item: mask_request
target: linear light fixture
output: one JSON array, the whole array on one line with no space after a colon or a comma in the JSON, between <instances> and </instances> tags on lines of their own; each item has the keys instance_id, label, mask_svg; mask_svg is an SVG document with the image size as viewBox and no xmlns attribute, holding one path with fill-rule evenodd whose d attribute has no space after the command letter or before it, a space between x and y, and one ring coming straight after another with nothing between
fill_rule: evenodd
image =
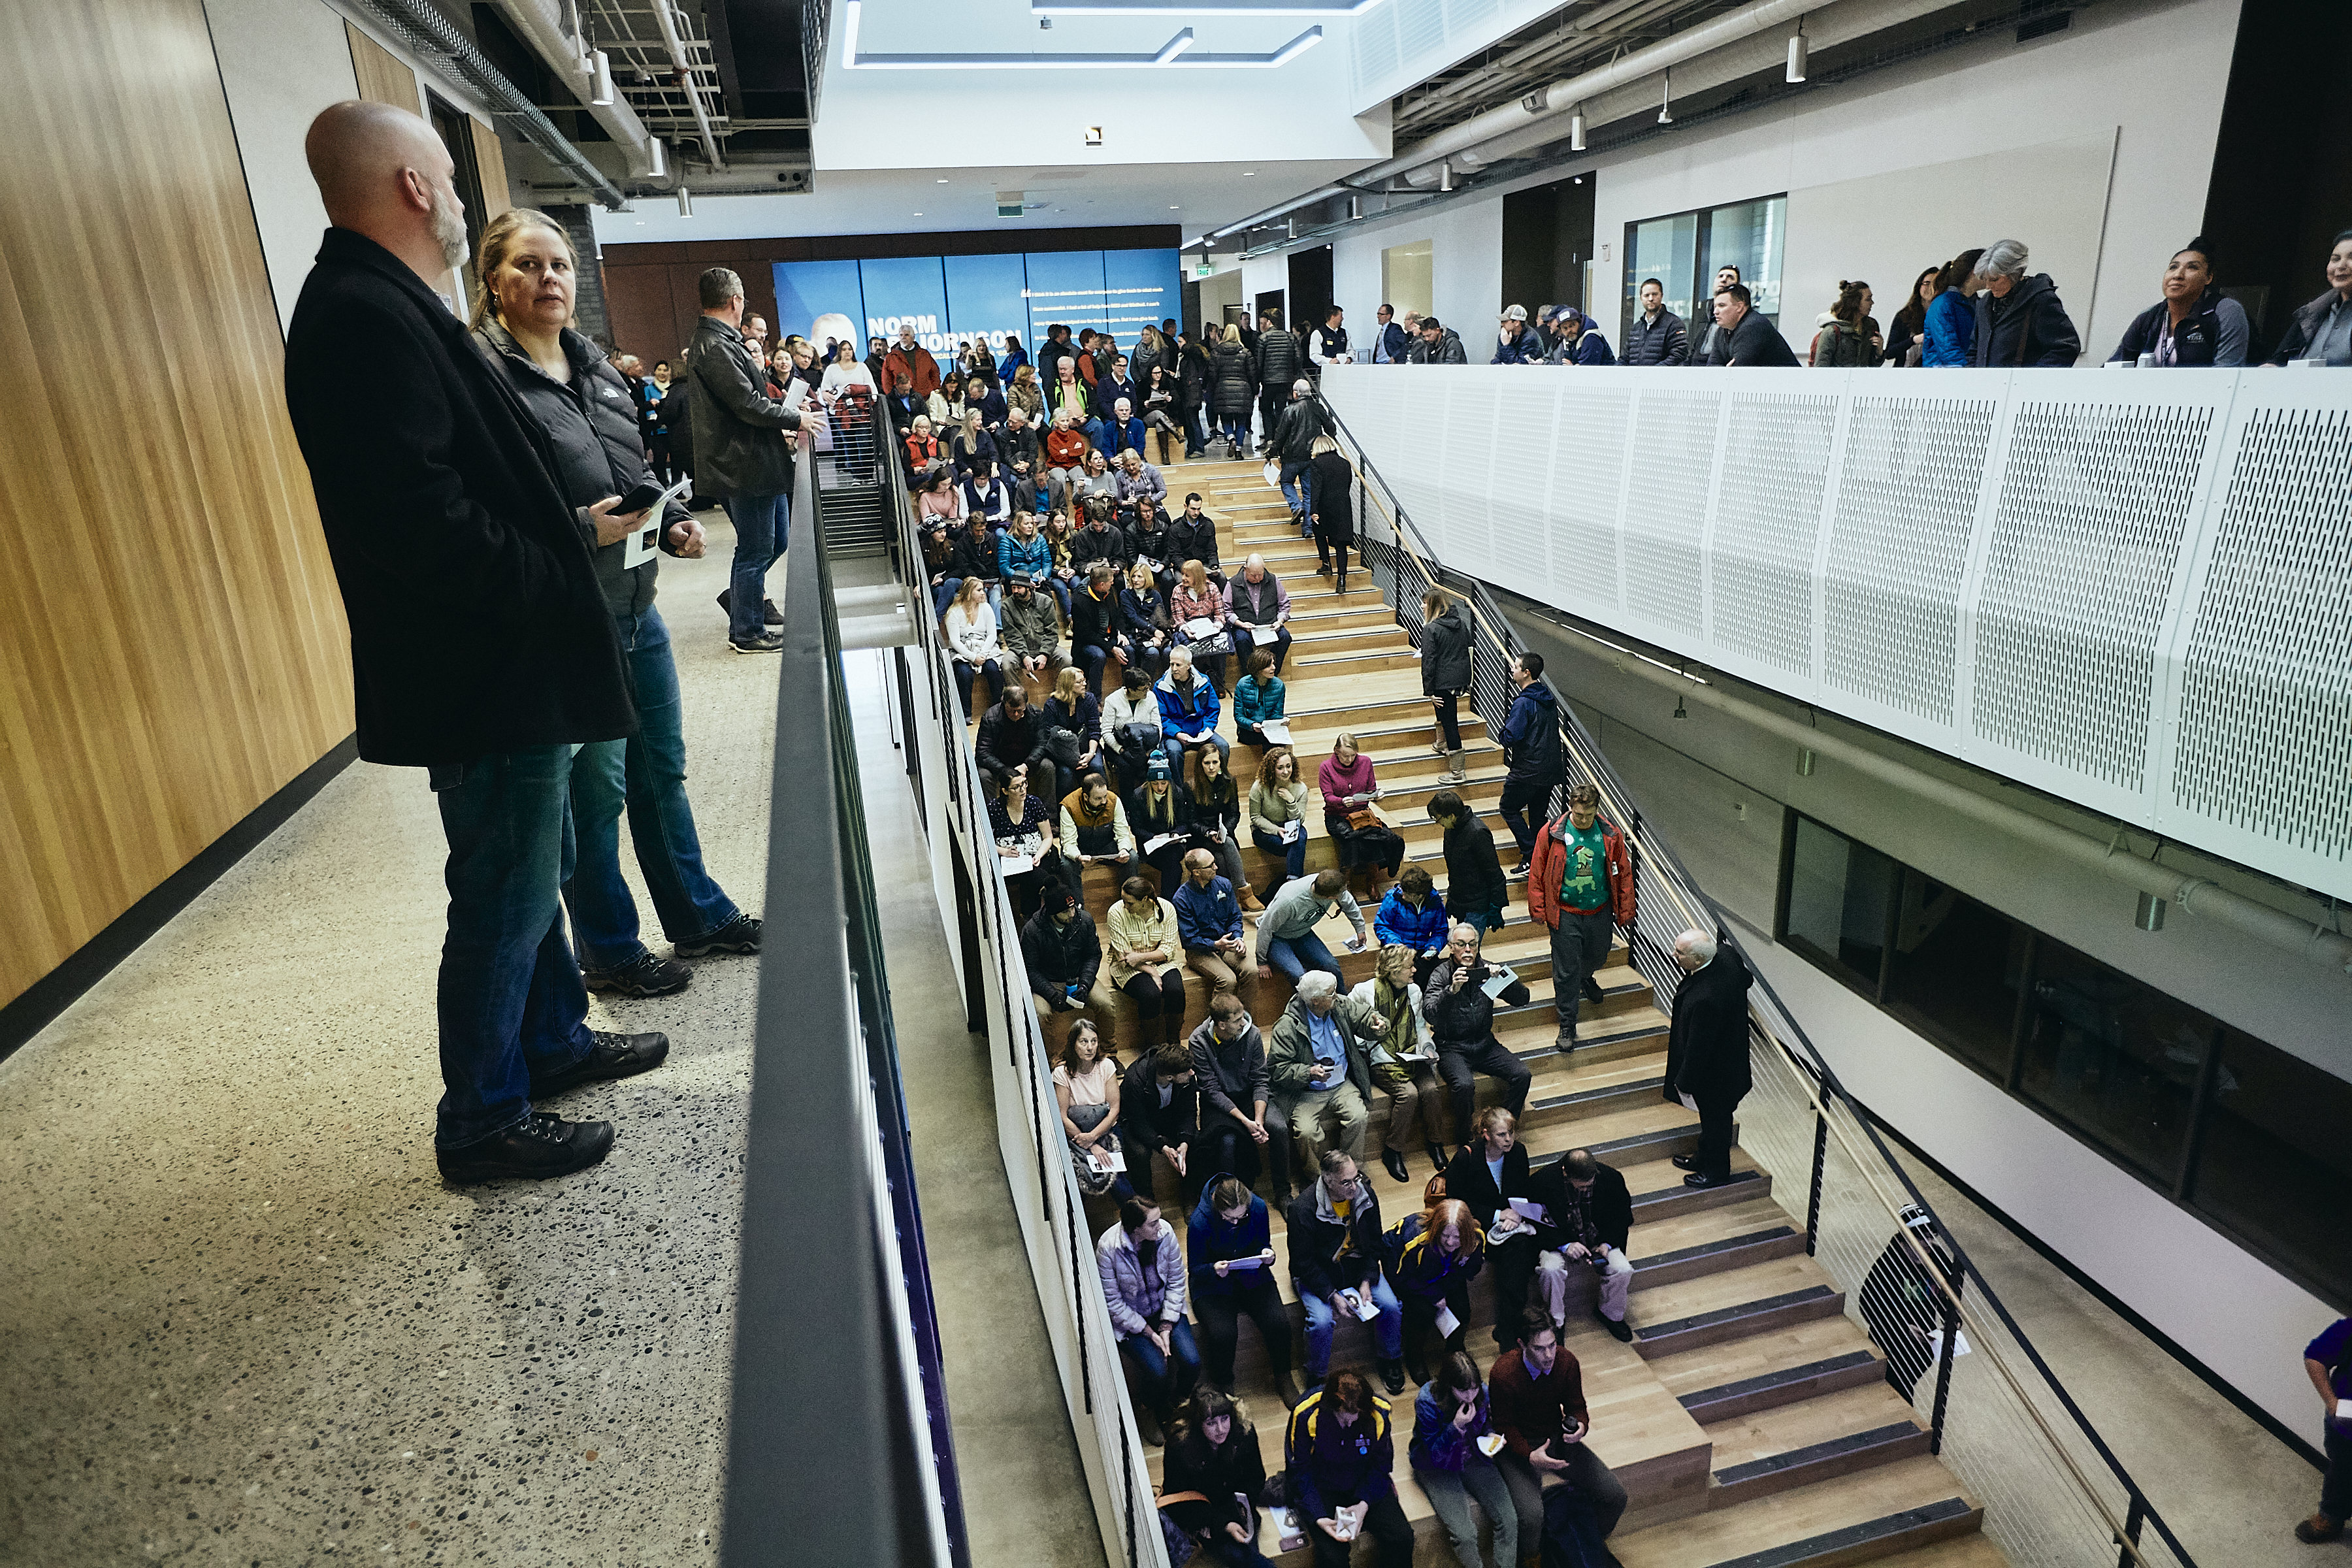
<instances>
[{"instance_id":1,"label":"linear light fixture","mask_svg":"<svg viewBox=\"0 0 2352 1568\"><path fill-rule=\"evenodd\" d=\"M1163 14L1228 16L1348 16L1360 15L1378 4L1380 0L1030 0L1032 15L1087 15L1128 16Z\"/></svg>"},{"instance_id":2,"label":"linear light fixture","mask_svg":"<svg viewBox=\"0 0 2352 1568\"><path fill-rule=\"evenodd\" d=\"M876 69L999 70L1129 68L1183 67L1275 68L1286 65L1324 38L1321 26L1311 26L1270 54L1193 53L1194 34L1191 27L1182 28L1158 50L1147 53L1032 55L1028 54L866 54L859 49L863 0L847 0L843 32L843 68Z\"/></svg>"}]
</instances>

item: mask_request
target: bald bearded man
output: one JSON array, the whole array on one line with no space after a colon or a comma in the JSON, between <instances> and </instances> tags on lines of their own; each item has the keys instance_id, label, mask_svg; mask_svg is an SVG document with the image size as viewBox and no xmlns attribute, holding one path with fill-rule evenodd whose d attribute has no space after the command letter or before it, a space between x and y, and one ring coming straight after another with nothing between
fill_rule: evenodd
<instances>
[{"instance_id":1,"label":"bald bearded man","mask_svg":"<svg viewBox=\"0 0 2352 1568\"><path fill-rule=\"evenodd\" d=\"M532 1103L591 1080L645 1070L667 1052L663 1037L594 1035L585 1027L586 995L561 921L559 889L572 870L566 802L572 745L627 737L636 728L616 637L595 578L590 551L630 531L611 498L575 511L559 484L545 434L430 284L467 262L466 232L450 156L423 119L389 106L347 101L320 113L305 149L331 223L291 320L285 363L289 415L308 464L351 627L359 754L375 763L426 768L447 837L448 923L438 973L439 1058L445 1085L434 1138L438 1168L451 1181L561 1175L603 1160L614 1137L607 1121L569 1122Z\"/></svg>"}]
</instances>

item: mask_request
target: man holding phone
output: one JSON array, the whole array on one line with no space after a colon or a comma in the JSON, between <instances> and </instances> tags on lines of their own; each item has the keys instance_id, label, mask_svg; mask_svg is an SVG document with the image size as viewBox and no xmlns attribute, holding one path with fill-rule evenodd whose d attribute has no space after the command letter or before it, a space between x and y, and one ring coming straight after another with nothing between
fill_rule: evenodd
<instances>
[{"instance_id":1,"label":"man holding phone","mask_svg":"<svg viewBox=\"0 0 2352 1568\"><path fill-rule=\"evenodd\" d=\"M1589 1445L1591 1424L1582 1388L1579 1360L1560 1344L1559 1331L1543 1307L1529 1307L1522 1317L1520 1345L1497 1358L1488 1375L1492 1418L1506 1445L1495 1458L1512 1496L1521 1542L1541 1542L1545 1521L1543 1490L1547 1478L1556 1476L1573 1488L1592 1514L1594 1525L1603 1538L1614 1531L1629 1502L1625 1489Z\"/></svg>"}]
</instances>

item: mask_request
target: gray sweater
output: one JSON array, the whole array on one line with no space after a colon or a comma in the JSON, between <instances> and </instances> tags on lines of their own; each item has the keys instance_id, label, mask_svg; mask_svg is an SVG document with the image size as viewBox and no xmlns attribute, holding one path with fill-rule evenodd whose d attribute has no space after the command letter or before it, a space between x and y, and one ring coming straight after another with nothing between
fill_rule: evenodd
<instances>
[{"instance_id":1,"label":"gray sweater","mask_svg":"<svg viewBox=\"0 0 2352 1568\"><path fill-rule=\"evenodd\" d=\"M1360 939L1366 935L1366 923L1352 894L1344 889L1332 900L1324 900L1314 891L1314 877L1303 877L1286 882L1260 916L1254 952L1255 963L1265 964L1270 943L1276 939L1294 939L1310 932L1336 902Z\"/></svg>"}]
</instances>

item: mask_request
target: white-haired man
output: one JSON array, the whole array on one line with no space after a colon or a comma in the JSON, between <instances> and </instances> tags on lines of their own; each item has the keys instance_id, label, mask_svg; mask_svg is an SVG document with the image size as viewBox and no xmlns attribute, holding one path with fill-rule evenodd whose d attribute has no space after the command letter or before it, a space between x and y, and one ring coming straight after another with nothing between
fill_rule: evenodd
<instances>
[{"instance_id":1,"label":"white-haired man","mask_svg":"<svg viewBox=\"0 0 2352 1568\"><path fill-rule=\"evenodd\" d=\"M1251 645L1270 647L1274 660L1272 674L1279 676L1293 639L1285 626L1291 611L1288 593L1257 553L1248 555L1242 570L1226 584L1225 624L1233 630L1235 648L1246 664L1245 638Z\"/></svg>"},{"instance_id":2,"label":"white-haired man","mask_svg":"<svg viewBox=\"0 0 2352 1568\"><path fill-rule=\"evenodd\" d=\"M1302 376L1292 383L1291 398L1276 423L1271 437L1275 453L1280 463L1279 483L1294 520L1305 534L1311 537L1312 493L1311 461L1315 441L1325 433L1325 423L1310 381Z\"/></svg>"},{"instance_id":3,"label":"white-haired man","mask_svg":"<svg viewBox=\"0 0 2352 1568\"><path fill-rule=\"evenodd\" d=\"M1685 1184L1701 1188L1722 1184L1730 1179L1729 1162L1737 1105L1751 1087L1747 997L1753 977L1738 952L1720 946L1714 934L1692 928L1676 936L1674 959L1684 975L1674 998L1664 1093L1666 1099L1696 1110L1700 1117L1699 1147L1695 1154L1675 1155L1673 1163L1689 1173Z\"/></svg>"},{"instance_id":4,"label":"white-haired man","mask_svg":"<svg viewBox=\"0 0 2352 1568\"><path fill-rule=\"evenodd\" d=\"M1387 1024L1368 999L1341 995L1332 973L1317 968L1302 974L1286 1010L1268 1033L1268 1072L1273 1098L1295 1135L1304 1142L1309 1163L1319 1159L1326 1149L1339 1148L1360 1163L1369 1121L1371 1082L1365 1043L1379 1041Z\"/></svg>"}]
</instances>

